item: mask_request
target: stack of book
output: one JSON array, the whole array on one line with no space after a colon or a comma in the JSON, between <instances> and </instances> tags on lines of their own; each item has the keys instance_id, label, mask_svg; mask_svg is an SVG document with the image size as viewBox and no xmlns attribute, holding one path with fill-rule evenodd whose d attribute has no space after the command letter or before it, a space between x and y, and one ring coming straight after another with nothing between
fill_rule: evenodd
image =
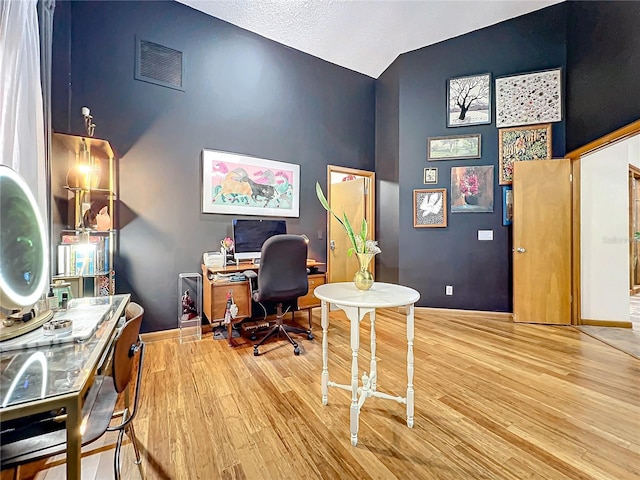
<instances>
[{"instance_id":1,"label":"stack of book","mask_svg":"<svg viewBox=\"0 0 640 480\"><path fill-rule=\"evenodd\" d=\"M89 236L87 243L86 236L83 242L80 235L63 235L61 244L58 245L58 275L71 276L81 276L105 274L109 271L109 238L104 236Z\"/></svg>"}]
</instances>

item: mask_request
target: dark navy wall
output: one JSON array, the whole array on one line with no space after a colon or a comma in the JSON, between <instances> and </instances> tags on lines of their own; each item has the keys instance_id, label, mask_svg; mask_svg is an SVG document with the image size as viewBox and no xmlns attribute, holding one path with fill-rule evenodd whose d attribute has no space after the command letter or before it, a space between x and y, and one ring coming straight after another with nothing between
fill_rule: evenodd
<instances>
[{"instance_id":1,"label":"dark navy wall","mask_svg":"<svg viewBox=\"0 0 640 480\"><path fill-rule=\"evenodd\" d=\"M567 87L567 151L571 151L599 138L640 118L640 1L602 1L586 2L582 1L569 3L568 28L568 46L567 61L569 73Z\"/></svg>"},{"instance_id":2,"label":"dark navy wall","mask_svg":"<svg viewBox=\"0 0 640 480\"><path fill-rule=\"evenodd\" d=\"M399 210L398 193L399 183L399 66L401 62L395 61L376 81L376 176L377 190L376 221L377 239L382 249L382 253L376 256L376 276L381 280L391 283L397 283L399 278L398 265L399 218L398 214Z\"/></svg>"},{"instance_id":3,"label":"dark navy wall","mask_svg":"<svg viewBox=\"0 0 640 480\"><path fill-rule=\"evenodd\" d=\"M286 219L290 233L306 233L311 239L309 257L326 259L325 239L319 240L316 232L326 230L325 212L315 197L315 181L325 184L327 164L374 170L374 93L375 80L268 40L175 2L105 2L58 2L54 19L56 32L53 66L53 77L62 80L70 67L71 84L65 93L64 80L57 83L53 117L54 131L84 134L80 107L89 106L94 117L97 137L108 139L119 156L120 246L116 270L116 291L129 293L146 308L143 331L170 329L177 327L177 275L182 272L199 272L203 251L217 249L222 238L230 234L231 215L200 214L200 156L203 148L235 152L301 165L300 218ZM184 92L134 80L135 36L184 52L186 68ZM71 15L56 15L69 9ZM64 46L70 38L70 50Z\"/></svg>"},{"instance_id":4,"label":"dark navy wall","mask_svg":"<svg viewBox=\"0 0 640 480\"><path fill-rule=\"evenodd\" d=\"M495 125L495 111L492 112L492 125L446 128L446 87L448 78L488 72L495 77L566 66L566 5L561 4L403 55L399 61L399 226L398 258L399 283L416 288L421 295L418 305L423 306L492 311L512 311L510 259L511 253L510 228L502 225L502 188L498 184L498 131ZM448 213L447 228L413 228L413 189L444 188L451 192L450 178L451 166L494 165L494 213ZM457 160L426 162L426 137L478 133L482 136L482 157L477 160ZM565 152L564 121L553 124L553 154L561 157ZM426 166L438 168L438 185L424 186L423 170ZM493 241L478 241L477 236L480 229L493 231ZM445 296L445 285L454 286L454 296ZM392 108L388 115L393 119L396 113ZM383 119L378 118L378 125L384 124ZM446 208L450 212L451 198Z\"/></svg>"}]
</instances>

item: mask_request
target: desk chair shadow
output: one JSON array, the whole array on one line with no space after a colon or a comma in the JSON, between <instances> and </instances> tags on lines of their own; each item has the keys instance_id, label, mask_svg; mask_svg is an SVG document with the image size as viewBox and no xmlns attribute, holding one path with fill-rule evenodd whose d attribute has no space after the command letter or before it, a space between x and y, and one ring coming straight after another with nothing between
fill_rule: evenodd
<instances>
[{"instance_id":1,"label":"desk chair shadow","mask_svg":"<svg viewBox=\"0 0 640 480\"><path fill-rule=\"evenodd\" d=\"M289 306L283 313L283 304L291 304L297 309L297 299L307 294L308 290L308 274L306 266L307 252L307 244L302 236L287 234L281 234L270 237L262 246L260 265L257 273L250 271L245 272L246 276L251 279L257 278L257 289L253 290L252 297L255 302L271 302L276 304L276 323L260 341L254 345L254 355L259 356L258 348L273 336L283 334L294 347L294 354L299 356L300 350L298 345L288 333L295 333L306 334L309 340L313 339L312 331L283 324L283 317L289 311Z\"/></svg>"},{"instance_id":2,"label":"desk chair shadow","mask_svg":"<svg viewBox=\"0 0 640 480\"><path fill-rule=\"evenodd\" d=\"M136 414L140 391L145 344L138 338L144 310L141 306L132 302L127 307L126 320L114 342L113 353L112 376L96 376L87 394L82 410L83 423L86 427L82 435L82 447L97 440L108 431L119 431L114 456L114 478L120 480L120 451L125 431L131 439L136 457L136 465L141 462L138 446L132 422ZM0 448L1 469L18 468L24 464L61 454L66 452L66 430L58 428L51 431L54 421L50 418L39 422L41 425L28 425L26 432L4 432ZM118 397L129 385L132 378L135 354L139 352L136 365L137 371L133 405L119 412L115 411ZM120 423L110 427L111 421L116 418L122 418Z\"/></svg>"}]
</instances>

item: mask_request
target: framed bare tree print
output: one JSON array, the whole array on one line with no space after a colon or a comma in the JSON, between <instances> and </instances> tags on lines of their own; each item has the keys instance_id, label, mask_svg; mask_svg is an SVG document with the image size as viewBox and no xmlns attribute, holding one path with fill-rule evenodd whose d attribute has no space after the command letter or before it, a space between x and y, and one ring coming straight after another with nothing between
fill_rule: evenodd
<instances>
[{"instance_id":1,"label":"framed bare tree print","mask_svg":"<svg viewBox=\"0 0 640 480\"><path fill-rule=\"evenodd\" d=\"M491 73L469 76L448 79L447 86L447 127L454 127L483 124L487 124L491 123Z\"/></svg>"}]
</instances>

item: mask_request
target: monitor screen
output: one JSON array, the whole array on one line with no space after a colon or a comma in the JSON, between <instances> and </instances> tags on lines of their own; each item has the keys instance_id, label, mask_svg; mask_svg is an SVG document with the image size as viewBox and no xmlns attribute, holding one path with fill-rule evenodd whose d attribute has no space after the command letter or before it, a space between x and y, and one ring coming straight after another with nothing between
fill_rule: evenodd
<instances>
[{"instance_id":1,"label":"monitor screen","mask_svg":"<svg viewBox=\"0 0 640 480\"><path fill-rule=\"evenodd\" d=\"M270 237L275 235L287 233L286 220L261 220L233 219L233 226L234 256L235 260L259 259L263 243Z\"/></svg>"}]
</instances>

